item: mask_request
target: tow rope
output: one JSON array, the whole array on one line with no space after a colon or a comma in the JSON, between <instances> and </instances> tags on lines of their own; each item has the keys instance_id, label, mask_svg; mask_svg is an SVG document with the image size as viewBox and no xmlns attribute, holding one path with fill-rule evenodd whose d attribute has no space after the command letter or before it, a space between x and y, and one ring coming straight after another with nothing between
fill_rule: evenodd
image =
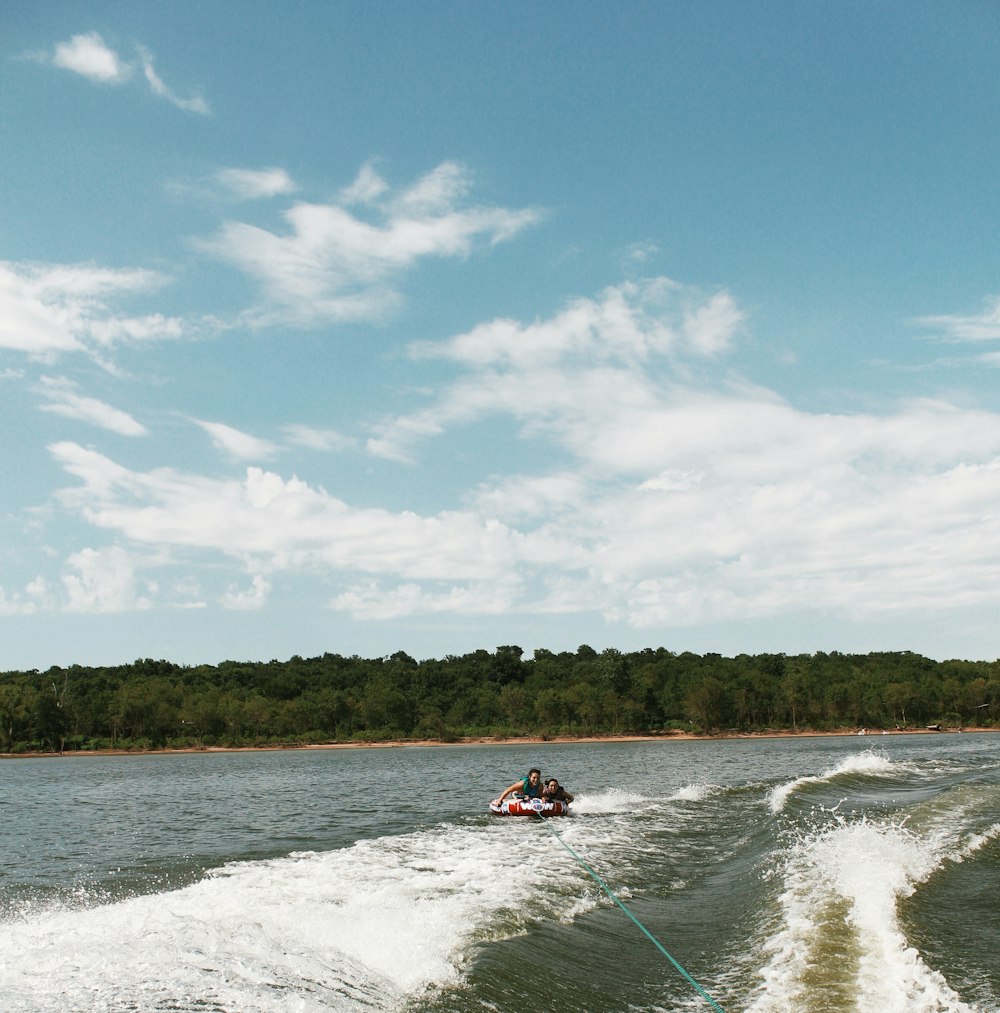
<instances>
[{"instance_id":1,"label":"tow rope","mask_svg":"<svg viewBox=\"0 0 1000 1013\"><path fill-rule=\"evenodd\" d=\"M547 820L543 820L544 825L569 853L611 899L638 927L670 962L681 975L718 1013L725 1013L722 1008L665 948L659 941L607 885L585 860L573 850Z\"/></svg>"}]
</instances>

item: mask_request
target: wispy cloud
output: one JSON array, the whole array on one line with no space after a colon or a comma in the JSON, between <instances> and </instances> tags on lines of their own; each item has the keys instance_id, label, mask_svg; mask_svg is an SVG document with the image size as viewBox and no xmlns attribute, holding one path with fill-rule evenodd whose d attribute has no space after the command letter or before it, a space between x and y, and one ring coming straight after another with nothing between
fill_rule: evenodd
<instances>
[{"instance_id":1,"label":"wispy cloud","mask_svg":"<svg viewBox=\"0 0 1000 1013\"><path fill-rule=\"evenodd\" d=\"M625 257L626 263L640 264L648 260L660 252L657 244L650 240L637 242L630 245L625 252Z\"/></svg>"},{"instance_id":2,"label":"wispy cloud","mask_svg":"<svg viewBox=\"0 0 1000 1013\"><path fill-rule=\"evenodd\" d=\"M0 261L0 348L7 348L50 359L61 353L76 351L95 352L119 343L175 338L183 334L184 326L179 319L156 314L137 316L123 315L117 307L124 299L158 290L169 280L158 272L139 269L114 269L85 264L37 264Z\"/></svg>"},{"instance_id":3,"label":"wispy cloud","mask_svg":"<svg viewBox=\"0 0 1000 1013\"><path fill-rule=\"evenodd\" d=\"M335 430L317 428L299 424L288 424L282 428L288 443L297 445L320 451L329 451L344 450L358 447L357 439L345 435Z\"/></svg>"},{"instance_id":4,"label":"wispy cloud","mask_svg":"<svg viewBox=\"0 0 1000 1013\"><path fill-rule=\"evenodd\" d=\"M378 173L370 161L363 166L350 186L342 190L340 196L340 202L345 205L362 204L373 204L390 189L388 184Z\"/></svg>"},{"instance_id":5,"label":"wispy cloud","mask_svg":"<svg viewBox=\"0 0 1000 1013\"><path fill-rule=\"evenodd\" d=\"M210 108L202 97L198 96L187 98L178 95L166 85L156 72L152 54L144 47L140 46L138 49L144 76L154 94L165 99L178 108L203 115L210 115Z\"/></svg>"},{"instance_id":6,"label":"wispy cloud","mask_svg":"<svg viewBox=\"0 0 1000 1013\"><path fill-rule=\"evenodd\" d=\"M1000 340L1000 296L992 296L986 303L981 313L970 315L943 315L920 317L916 322L922 326L935 329L943 339L954 342L979 342Z\"/></svg>"},{"instance_id":7,"label":"wispy cloud","mask_svg":"<svg viewBox=\"0 0 1000 1013\"><path fill-rule=\"evenodd\" d=\"M193 419L194 423L207 433L216 447L228 455L238 460L264 460L273 456L278 448L269 441L258 438L222 423Z\"/></svg>"},{"instance_id":8,"label":"wispy cloud","mask_svg":"<svg viewBox=\"0 0 1000 1013\"><path fill-rule=\"evenodd\" d=\"M97 399L79 394L75 383L64 378L43 377L38 387L39 393L49 402L41 406L41 410L84 422L121 435L136 437L148 435L148 430L132 416Z\"/></svg>"},{"instance_id":9,"label":"wispy cloud","mask_svg":"<svg viewBox=\"0 0 1000 1013\"><path fill-rule=\"evenodd\" d=\"M227 189L244 199L252 199L267 198L292 193L297 190L297 186L286 171L280 168L272 168L260 170L254 170L234 168L225 168L216 173L216 180Z\"/></svg>"},{"instance_id":10,"label":"wispy cloud","mask_svg":"<svg viewBox=\"0 0 1000 1013\"><path fill-rule=\"evenodd\" d=\"M178 108L203 115L210 115L210 107L201 96L184 97L178 94L165 83L155 70L154 57L147 47L140 45L135 46L135 59L125 59L96 32L77 34L69 40L57 43L50 53L31 54L41 62L78 74L95 83L118 85L137 79L137 69L154 95L166 100Z\"/></svg>"},{"instance_id":11,"label":"wispy cloud","mask_svg":"<svg viewBox=\"0 0 1000 1013\"><path fill-rule=\"evenodd\" d=\"M396 195L369 168L341 198L341 203L296 203L283 214L289 230L283 235L243 222L227 222L217 235L198 244L259 282L265 300L256 318L270 323L278 320L306 325L340 321L377 319L392 311L402 299L396 284L399 275L424 257L466 257L478 242L493 244L506 241L538 219L538 213L530 209L512 210L464 203L472 181L467 169L446 162ZM375 220L358 218L348 207L362 201Z\"/></svg>"}]
</instances>

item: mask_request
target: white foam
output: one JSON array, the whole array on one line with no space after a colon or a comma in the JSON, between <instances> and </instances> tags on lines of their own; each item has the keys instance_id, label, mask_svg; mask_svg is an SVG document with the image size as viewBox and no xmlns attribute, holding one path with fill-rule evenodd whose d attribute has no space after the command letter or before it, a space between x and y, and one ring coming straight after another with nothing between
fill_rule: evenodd
<instances>
[{"instance_id":1,"label":"white foam","mask_svg":"<svg viewBox=\"0 0 1000 1013\"><path fill-rule=\"evenodd\" d=\"M940 865L942 857L932 844L900 826L842 822L832 828L808 836L790 850L783 872L785 887L779 906L780 920L764 947L768 960L761 973L763 981L747 1013L777 1013L800 1008L845 1008L850 1008L861 1013L968 1013L972 1008L962 1002L940 973L930 969L906 940L897 919L897 904Z\"/></svg>"},{"instance_id":2,"label":"white foam","mask_svg":"<svg viewBox=\"0 0 1000 1013\"><path fill-rule=\"evenodd\" d=\"M526 918L564 916L560 876L574 893L576 870L568 863L551 864L552 839L521 826L498 824L489 828L451 827L358 843L342 851L234 864L184 889L86 909L43 911L0 926L0 989L5 1011L55 1009L90 1011L132 1008L184 1010L213 1006L250 1013L323 1010L392 1009L429 987L459 982L468 950L478 938L500 938L523 930ZM535 890L545 876L546 890Z\"/></svg>"},{"instance_id":3,"label":"white foam","mask_svg":"<svg viewBox=\"0 0 1000 1013\"><path fill-rule=\"evenodd\" d=\"M701 784L689 784L680 788L668 797L668 801L701 802L705 800L720 790L717 786Z\"/></svg>"},{"instance_id":4,"label":"white foam","mask_svg":"<svg viewBox=\"0 0 1000 1013\"><path fill-rule=\"evenodd\" d=\"M611 788L599 793L576 796L571 811L576 814L608 814L629 813L644 805L648 804L649 800L643 796L633 792L618 788Z\"/></svg>"}]
</instances>

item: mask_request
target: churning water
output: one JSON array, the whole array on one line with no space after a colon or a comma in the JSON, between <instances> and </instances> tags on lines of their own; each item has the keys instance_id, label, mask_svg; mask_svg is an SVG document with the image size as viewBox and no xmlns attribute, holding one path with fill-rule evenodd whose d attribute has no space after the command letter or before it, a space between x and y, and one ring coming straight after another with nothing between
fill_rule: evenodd
<instances>
[{"instance_id":1,"label":"churning water","mask_svg":"<svg viewBox=\"0 0 1000 1013\"><path fill-rule=\"evenodd\" d=\"M368 1011L692 1011L712 1008L612 901L554 835L562 837L726 1013L997 1011L1000 982L1000 734L339 750L11 760L0 764L0 1008L4 1011ZM577 795L572 818L558 820L492 817L485 805L502 788L536 764Z\"/></svg>"}]
</instances>

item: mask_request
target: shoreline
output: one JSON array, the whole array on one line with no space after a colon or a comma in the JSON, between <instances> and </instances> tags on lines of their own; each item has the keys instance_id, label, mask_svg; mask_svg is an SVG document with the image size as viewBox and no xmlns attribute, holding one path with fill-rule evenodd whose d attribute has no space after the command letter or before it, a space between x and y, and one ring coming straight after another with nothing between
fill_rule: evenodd
<instances>
[{"instance_id":1,"label":"shoreline","mask_svg":"<svg viewBox=\"0 0 1000 1013\"><path fill-rule=\"evenodd\" d=\"M345 741L322 743L286 744L244 746L190 746L174 748L167 747L152 749L109 749L11 753L0 753L0 759L23 759L110 756L136 756L186 754L403 748L430 748L464 746L533 745L566 744L601 744L621 742L710 741L830 737L849 737L872 738L886 736L997 733L999 728L943 726L939 728L915 728L880 730L850 728L828 731L806 730L802 731L780 730L741 733L729 732L698 734L683 732L668 732L657 734L582 736L567 735L506 737L502 736L463 736L451 741L436 739L396 739L377 742Z\"/></svg>"}]
</instances>

